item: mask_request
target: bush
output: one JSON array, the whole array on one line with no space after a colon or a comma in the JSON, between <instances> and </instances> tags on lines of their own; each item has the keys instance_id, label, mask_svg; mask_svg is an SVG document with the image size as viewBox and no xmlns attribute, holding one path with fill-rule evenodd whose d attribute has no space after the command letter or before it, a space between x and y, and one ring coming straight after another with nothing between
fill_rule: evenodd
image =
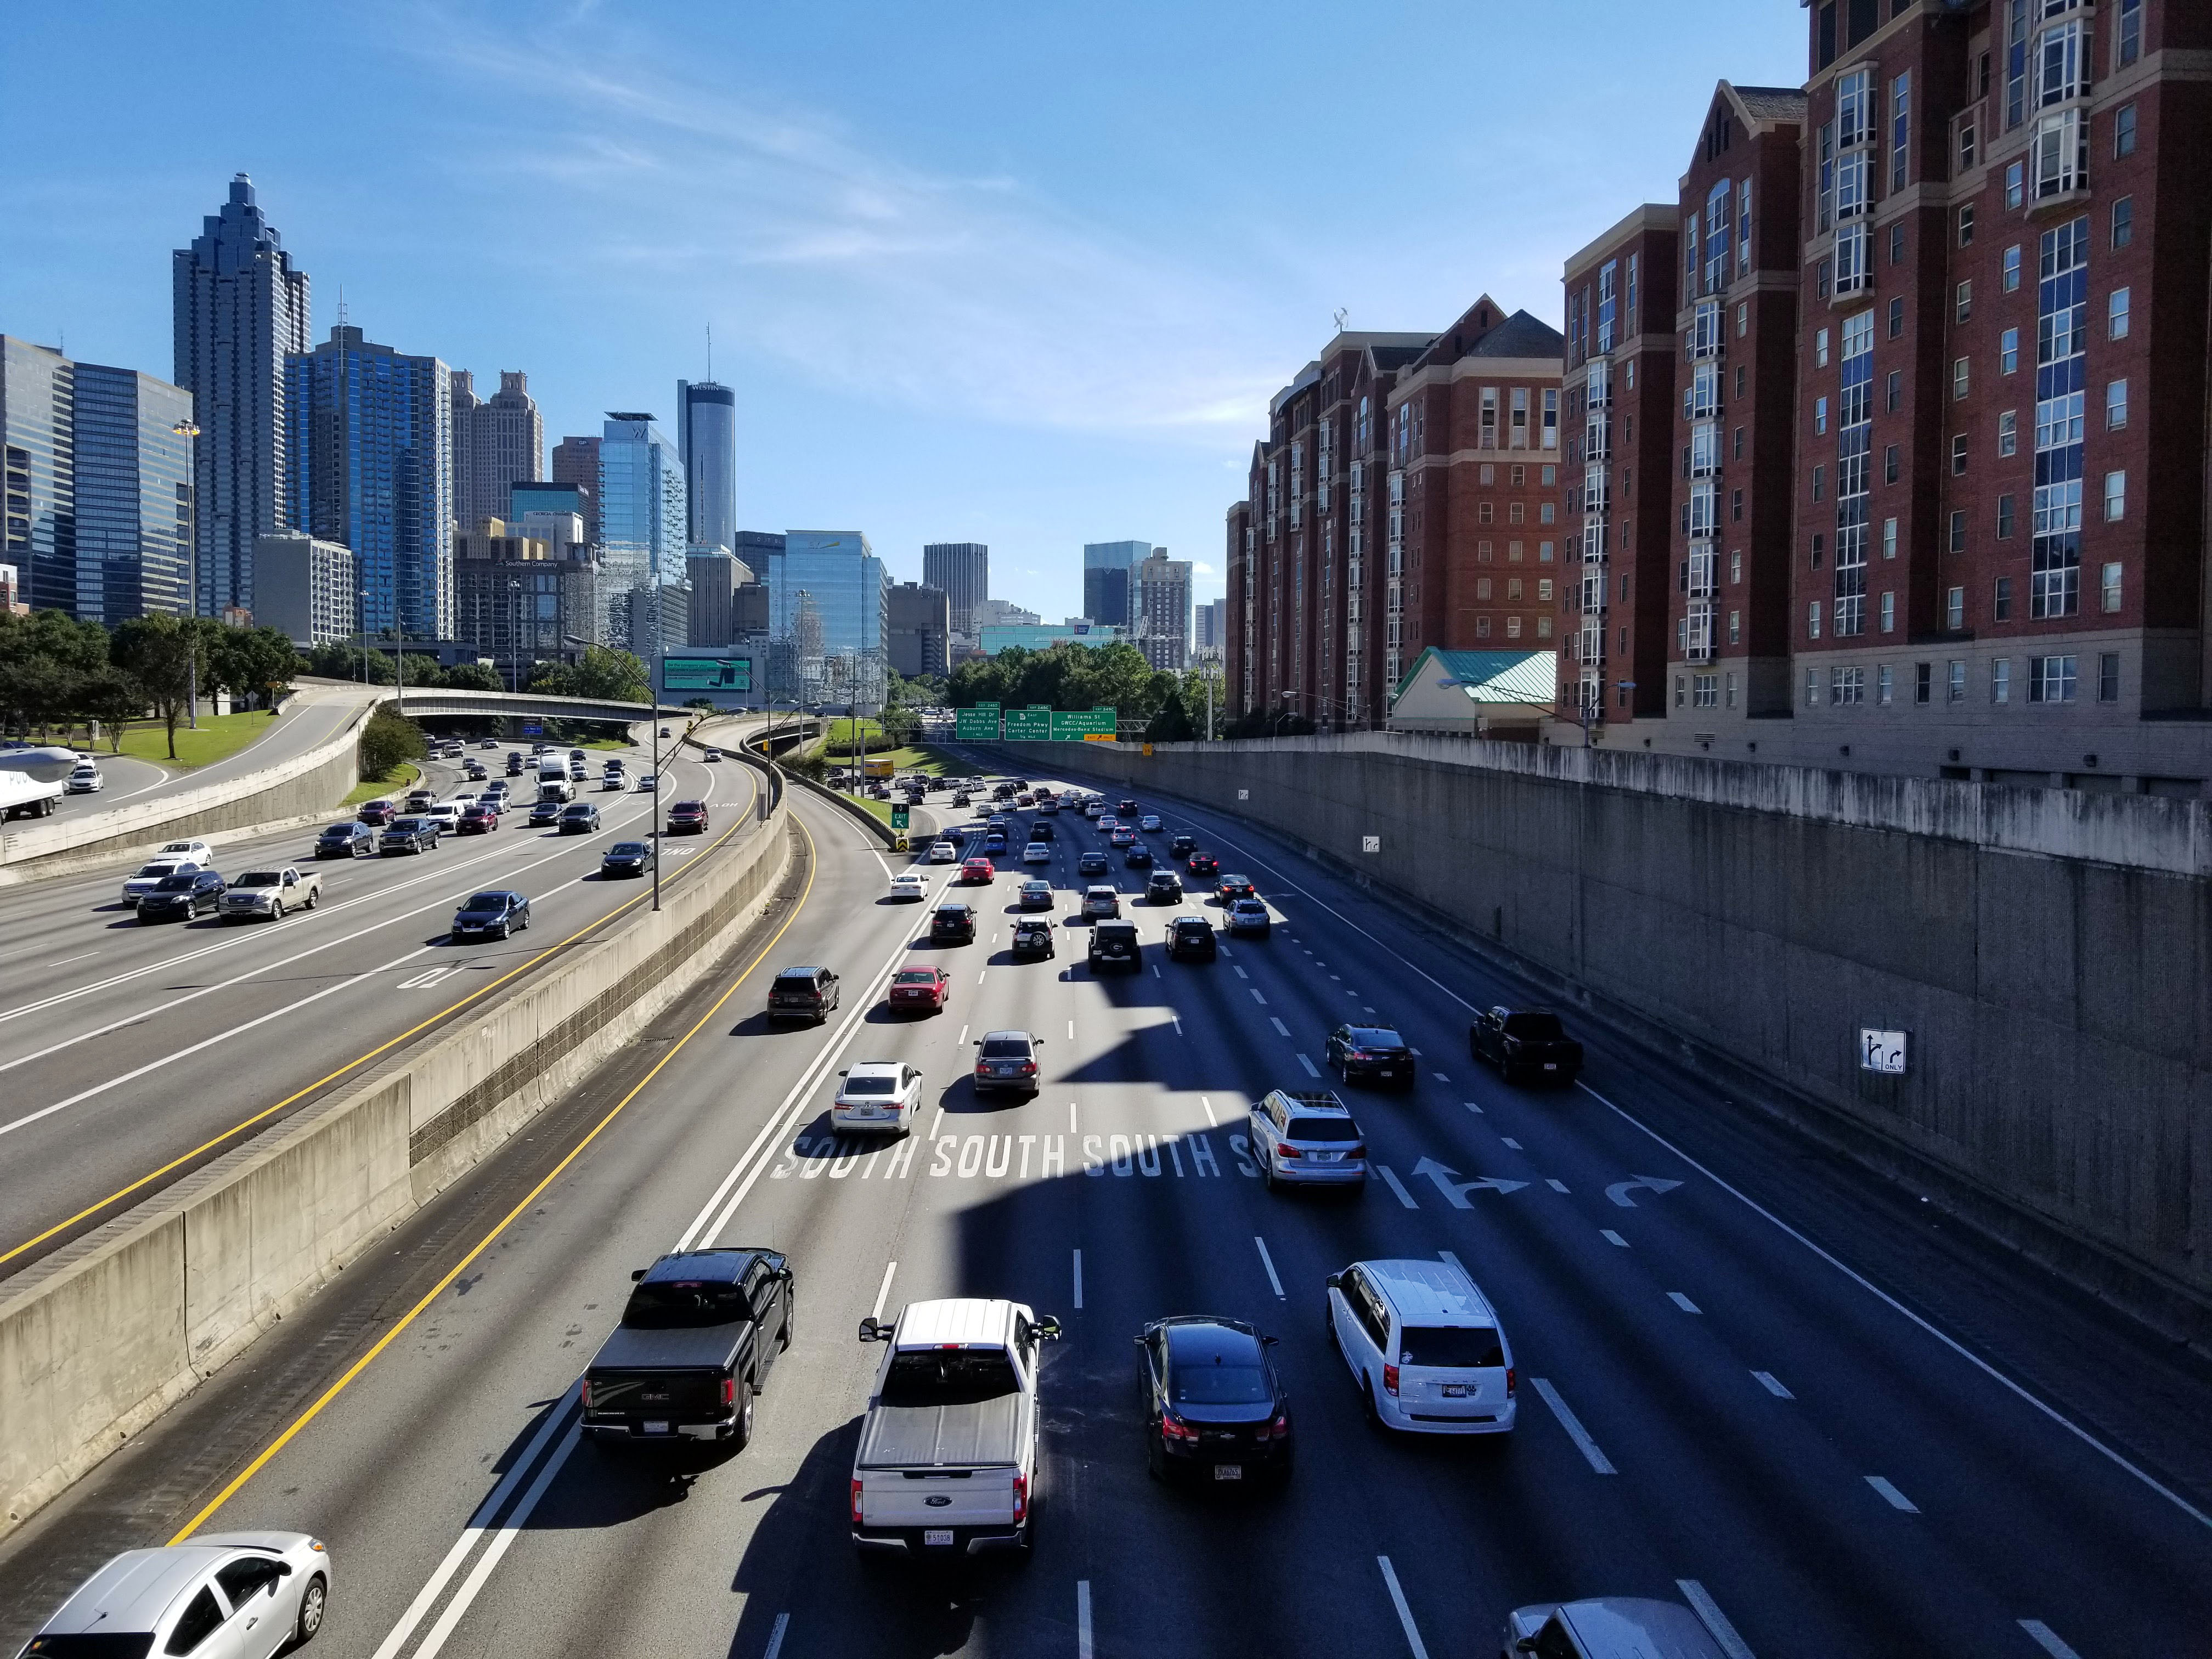
<instances>
[{"instance_id":1,"label":"bush","mask_svg":"<svg viewBox=\"0 0 2212 1659\"><path fill-rule=\"evenodd\" d=\"M364 726L360 742L360 777L371 780L382 779L400 762L426 758L429 749L424 732L414 721L380 707Z\"/></svg>"}]
</instances>

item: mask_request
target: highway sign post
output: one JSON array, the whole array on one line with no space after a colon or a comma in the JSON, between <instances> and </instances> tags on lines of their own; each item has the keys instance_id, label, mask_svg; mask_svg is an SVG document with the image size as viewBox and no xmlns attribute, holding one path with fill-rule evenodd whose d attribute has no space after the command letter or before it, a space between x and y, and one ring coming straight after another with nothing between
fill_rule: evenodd
<instances>
[{"instance_id":1,"label":"highway sign post","mask_svg":"<svg viewBox=\"0 0 2212 1659\"><path fill-rule=\"evenodd\" d=\"M996 742L1000 738L1000 704L994 702L955 709L957 740Z\"/></svg>"}]
</instances>

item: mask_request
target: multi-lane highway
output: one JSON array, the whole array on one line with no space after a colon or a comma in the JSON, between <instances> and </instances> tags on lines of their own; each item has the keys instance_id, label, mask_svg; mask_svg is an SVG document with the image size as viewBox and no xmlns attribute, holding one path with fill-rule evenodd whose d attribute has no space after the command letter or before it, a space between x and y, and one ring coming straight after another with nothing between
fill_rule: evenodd
<instances>
[{"instance_id":1,"label":"multi-lane highway","mask_svg":"<svg viewBox=\"0 0 2212 1659\"><path fill-rule=\"evenodd\" d=\"M118 896L127 868L12 889L0 949L0 1276L14 1272L294 1109L406 1034L486 994L544 952L641 896L640 882L599 878L599 863L609 843L650 831L654 797L598 790L596 750L580 799L602 807L599 832L567 836L525 824L535 784L520 778L499 830L480 837L447 835L432 853L313 863L315 827L269 837L214 838L216 867L230 878L253 866L292 861L323 872L322 902L275 922L141 922ZM710 834L669 839L663 879L750 811L755 774L737 762L709 765L688 754L672 763L659 799L701 799L709 803ZM532 927L509 941L453 944L446 931L458 902L481 888L516 889L532 899ZM458 763L432 763L428 781L445 796L464 787Z\"/></svg>"},{"instance_id":2,"label":"multi-lane highway","mask_svg":"<svg viewBox=\"0 0 2212 1659\"><path fill-rule=\"evenodd\" d=\"M1741 1108L1591 1029L1587 1088L1546 1095L1504 1086L1465 1057L1468 1012L1512 994L1479 963L1250 827L1160 805L1268 899L1275 931L1202 965L1161 959L1167 908L1131 903L1146 948L1141 973L1101 981L1083 965L1074 858L1103 839L1073 815L1057 817L1058 957L1016 964L1006 952L1022 836L988 889L975 945L931 948L922 909L883 896L892 867L849 819L799 798L806 857L794 891L707 987L228 1370L0 1546L0 1640L14 1641L112 1551L197 1529L302 1527L329 1540L339 1583L319 1650L336 1656L575 1655L1489 1655L1510 1607L1579 1595L1653 1595L1698 1606L1731 1655L2136 1655L2197 1652L2212 1622L2212 1388L2200 1370ZM1012 1296L1065 1324L1044 1367L1045 1431L1036 1548L1028 1562L866 1570L847 1541L848 1473L876 1353L854 1340L860 1318L941 1295ZM797 1340L770 1376L750 1449L635 1455L577 1441L577 1374L616 1320L633 1270L679 1244L770 1244L797 1269ZM1437 1443L1375 1431L1322 1332L1322 1277L1357 1259L1451 1256L1499 1308L1519 1364L1520 1426L1509 1441ZM1174 1311L1231 1314L1279 1337L1300 1452L1285 1493L1164 1490L1146 1478L1131 1340L1142 1320ZM1421 1057L1411 1095L1350 1094L1379 1175L1355 1200L1269 1194L1251 1162L1243 1114L1270 1087L1315 1087L1327 1029L1350 1016L1395 1024ZM828 1131L836 1072L866 1059L905 1059L927 1074L928 1111L913 1138L881 1146ZM1044 1038L1043 1087L1028 1102L979 1101L966 1081L975 1036L1004 1027ZM843 975L844 1006L823 1027L769 1028L760 1013L768 974L804 962ZM955 989L942 1015L895 1020L880 1004L890 972L915 961L946 966ZM241 1104L273 1097L282 1043L250 1040L231 1060Z\"/></svg>"}]
</instances>

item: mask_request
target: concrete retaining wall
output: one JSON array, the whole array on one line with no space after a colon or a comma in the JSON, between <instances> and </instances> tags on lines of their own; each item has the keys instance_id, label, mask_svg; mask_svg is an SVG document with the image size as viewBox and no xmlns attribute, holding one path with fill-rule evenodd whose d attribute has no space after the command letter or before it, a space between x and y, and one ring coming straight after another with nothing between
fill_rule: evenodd
<instances>
[{"instance_id":1,"label":"concrete retaining wall","mask_svg":"<svg viewBox=\"0 0 2212 1659\"><path fill-rule=\"evenodd\" d=\"M325 1100L0 1286L0 1532L18 1523L192 1388L634 1036L711 969L779 888L793 854L788 816L780 811L732 843L695 860L664 892L663 910L638 912L519 982L512 992L390 1056Z\"/></svg>"},{"instance_id":2,"label":"concrete retaining wall","mask_svg":"<svg viewBox=\"0 0 2212 1659\"><path fill-rule=\"evenodd\" d=\"M2212 1346L2212 827L2208 804L1382 733L1206 746L1028 744L998 751L1009 767L1067 768L1182 798L1265 824L1496 952L1565 998L1627 1018L1672 1055L1823 1120L1833 1142L1896 1176L1936 1181L1967 1218L2197 1343ZM1910 1069L1895 1078L1859 1069L1861 1027L1907 1031Z\"/></svg>"}]
</instances>

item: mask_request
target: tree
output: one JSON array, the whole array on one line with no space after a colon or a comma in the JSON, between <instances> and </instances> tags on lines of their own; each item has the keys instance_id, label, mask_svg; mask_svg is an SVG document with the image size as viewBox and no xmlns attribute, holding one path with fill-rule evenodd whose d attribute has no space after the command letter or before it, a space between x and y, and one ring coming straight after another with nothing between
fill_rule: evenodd
<instances>
[{"instance_id":1,"label":"tree","mask_svg":"<svg viewBox=\"0 0 2212 1659\"><path fill-rule=\"evenodd\" d=\"M278 690L290 684L304 665L290 641L281 630L266 627L244 628L208 626L205 634L205 677L210 686L227 690L237 699L268 698L272 705Z\"/></svg>"},{"instance_id":2,"label":"tree","mask_svg":"<svg viewBox=\"0 0 2212 1659\"><path fill-rule=\"evenodd\" d=\"M107 666L107 633L96 623L78 623L59 611L46 610L24 615L0 614L0 712L26 729L35 724L43 730L55 722L68 724L81 709L83 690L88 680Z\"/></svg>"},{"instance_id":3,"label":"tree","mask_svg":"<svg viewBox=\"0 0 2212 1659\"><path fill-rule=\"evenodd\" d=\"M1146 730L1146 740L1153 742L1188 742L1193 735L1192 725L1182 702L1180 689L1171 689L1167 693Z\"/></svg>"},{"instance_id":4,"label":"tree","mask_svg":"<svg viewBox=\"0 0 2212 1659\"><path fill-rule=\"evenodd\" d=\"M420 726L380 704L364 726L359 746L359 772L363 779L381 779L403 761L422 758L428 755L428 741Z\"/></svg>"},{"instance_id":5,"label":"tree","mask_svg":"<svg viewBox=\"0 0 2212 1659\"><path fill-rule=\"evenodd\" d=\"M192 672L204 648L203 619L178 617L163 613L151 613L125 622L116 629L110 644L112 661L139 684L166 729L169 760L176 760L175 730L186 711Z\"/></svg>"},{"instance_id":6,"label":"tree","mask_svg":"<svg viewBox=\"0 0 2212 1659\"><path fill-rule=\"evenodd\" d=\"M502 691L507 688L495 668L472 661L456 665L444 671L442 677L443 689L495 692Z\"/></svg>"},{"instance_id":7,"label":"tree","mask_svg":"<svg viewBox=\"0 0 2212 1659\"><path fill-rule=\"evenodd\" d=\"M121 738L128 722L143 716L149 702L143 690L130 675L114 666L106 666L84 679L78 695L78 708L85 715L105 724L108 729L112 752L119 752Z\"/></svg>"},{"instance_id":8,"label":"tree","mask_svg":"<svg viewBox=\"0 0 2212 1659\"><path fill-rule=\"evenodd\" d=\"M574 669L574 689L569 695L597 699L644 703L653 701L645 665L641 659L629 652L596 645L586 646L582 661Z\"/></svg>"}]
</instances>

